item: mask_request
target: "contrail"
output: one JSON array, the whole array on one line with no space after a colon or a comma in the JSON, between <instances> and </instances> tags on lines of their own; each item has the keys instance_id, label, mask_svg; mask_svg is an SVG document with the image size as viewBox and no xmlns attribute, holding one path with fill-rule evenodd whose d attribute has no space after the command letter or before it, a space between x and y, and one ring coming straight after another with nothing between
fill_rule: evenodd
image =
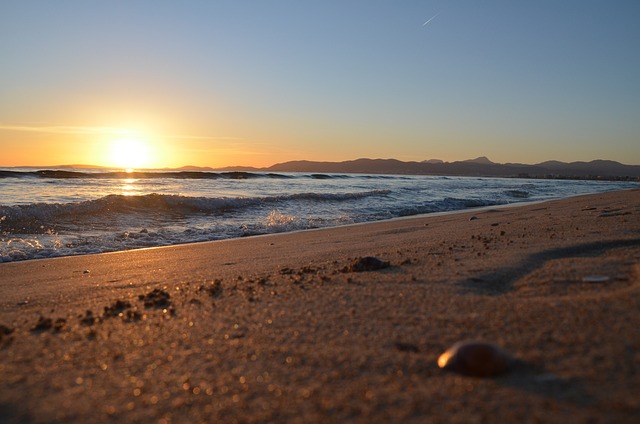
<instances>
[{"instance_id":1,"label":"contrail","mask_svg":"<svg viewBox=\"0 0 640 424\"><path fill-rule=\"evenodd\" d=\"M428 24L440 14L440 12L438 12L422 24L422 27L426 26Z\"/></svg>"}]
</instances>

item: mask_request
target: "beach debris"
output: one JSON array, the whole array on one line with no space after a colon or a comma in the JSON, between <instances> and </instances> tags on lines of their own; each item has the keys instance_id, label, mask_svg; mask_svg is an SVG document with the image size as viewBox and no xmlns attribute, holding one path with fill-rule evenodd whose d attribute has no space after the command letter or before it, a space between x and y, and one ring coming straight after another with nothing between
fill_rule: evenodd
<instances>
[{"instance_id":1,"label":"beach debris","mask_svg":"<svg viewBox=\"0 0 640 424\"><path fill-rule=\"evenodd\" d=\"M467 340L465 341L457 342L444 352L438 359L438 366L443 369L455 372L462 375L477 377L493 377L504 373L508 371L513 361L510 355L495 344L487 342L474 340Z\"/></svg>"},{"instance_id":2,"label":"beach debris","mask_svg":"<svg viewBox=\"0 0 640 424\"><path fill-rule=\"evenodd\" d=\"M619 216L630 215L631 213L630 211L626 211L625 212L624 207L618 208L607 207L600 213L599 217L614 217Z\"/></svg>"},{"instance_id":3,"label":"beach debris","mask_svg":"<svg viewBox=\"0 0 640 424\"><path fill-rule=\"evenodd\" d=\"M126 301L118 300L110 306L104 308L103 318L120 317L125 322L139 321L144 318L142 314L136 310L132 310L132 305ZM92 325L93 314L91 311L87 311L87 313L81 321L81 323L88 326Z\"/></svg>"},{"instance_id":4,"label":"beach debris","mask_svg":"<svg viewBox=\"0 0 640 424\"><path fill-rule=\"evenodd\" d=\"M582 282L591 283L604 283L610 281L610 277L601 275L590 275L582 278Z\"/></svg>"},{"instance_id":5,"label":"beach debris","mask_svg":"<svg viewBox=\"0 0 640 424\"><path fill-rule=\"evenodd\" d=\"M32 332L39 331L43 331L47 330L51 328L53 324L53 322L51 318L44 318L41 314L38 321L35 326L31 329Z\"/></svg>"},{"instance_id":6,"label":"beach debris","mask_svg":"<svg viewBox=\"0 0 640 424\"><path fill-rule=\"evenodd\" d=\"M1 324L0 325L0 342L2 342L4 338L11 335L14 331L14 329Z\"/></svg>"},{"instance_id":7,"label":"beach debris","mask_svg":"<svg viewBox=\"0 0 640 424\"><path fill-rule=\"evenodd\" d=\"M474 215L475 216L471 216L469 219L469 221L477 220L479 219L478 217Z\"/></svg>"},{"instance_id":8,"label":"beach debris","mask_svg":"<svg viewBox=\"0 0 640 424\"><path fill-rule=\"evenodd\" d=\"M152 308L165 309L171 305L170 296L166 291L157 288L145 295L139 295L139 300L143 301L145 308Z\"/></svg>"},{"instance_id":9,"label":"beach debris","mask_svg":"<svg viewBox=\"0 0 640 424\"><path fill-rule=\"evenodd\" d=\"M131 308L131 304L126 301L118 300L110 306L105 306L104 308L103 317L106 318L115 317L120 315L126 310Z\"/></svg>"},{"instance_id":10,"label":"beach debris","mask_svg":"<svg viewBox=\"0 0 640 424\"><path fill-rule=\"evenodd\" d=\"M80 323L85 326L92 326L95 322L95 318L92 310L87 310L85 314L85 316L80 319Z\"/></svg>"},{"instance_id":11,"label":"beach debris","mask_svg":"<svg viewBox=\"0 0 640 424\"><path fill-rule=\"evenodd\" d=\"M284 268L281 268L279 272L280 272L281 275L291 275L295 273L295 272L292 268L286 267L282 267Z\"/></svg>"},{"instance_id":12,"label":"beach debris","mask_svg":"<svg viewBox=\"0 0 640 424\"><path fill-rule=\"evenodd\" d=\"M221 280L216 279L211 285L201 285L198 289L198 291L204 291L208 293L211 298L216 299L221 297L223 293L223 288Z\"/></svg>"},{"instance_id":13,"label":"beach debris","mask_svg":"<svg viewBox=\"0 0 640 424\"><path fill-rule=\"evenodd\" d=\"M388 262L372 256L358 258L353 261L351 265L345 268L345 272L362 272L378 270L383 269L390 267L390 263Z\"/></svg>"},{"instance_id":14,"label":"beach debris","mask_svg":"<svg viewBox=\"0 0 640 424\"><path fill-rule=\"evenodd\" d=\"M122 318L124 322L130 322L139 321L145 318L140 312L136 310L128 309L122 314Z\"/></svg>"},{"instance_id":15,"label":"beach debris","mask_svg":"<svg viewBox=\"0 0 640 424\"><path fill-rule=\"evenodd\" d=\"M59 318L54 321L50 318L46 318L40 315L38 321L35 326L30 330L33 332L39 332L46 331L51 329L55 332L60 332L66 323L66 319L62 318Z\"/></svg>"},{"instance_id":16,"label":"beach debris","mask_svg":"<svg viewBox=\"0 0 640 424\"><path fill-rule=\"evenodd\" d=\"M417 353L419 352L419 348L415 344L409 343L400 342L396 342L394 345L395 345L396 349L402 352L410 352Z\"/></svg>"}]
</instances>

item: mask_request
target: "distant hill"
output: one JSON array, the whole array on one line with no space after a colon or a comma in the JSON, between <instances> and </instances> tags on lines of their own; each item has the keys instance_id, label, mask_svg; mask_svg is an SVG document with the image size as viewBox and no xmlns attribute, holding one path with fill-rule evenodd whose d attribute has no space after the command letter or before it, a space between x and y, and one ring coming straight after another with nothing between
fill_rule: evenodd
<instances>
[{"instance_id":1,"label":"distant hill","mask_svg":"<svg viewBox=\"0 0 640 424\"><path fill-rule=\"evenodd\" d=\"M188 166L172 169L161 169L165 171L229 171L252 172L298 172L321 173L351 173L417 175L464 176L487 177L514 177L574 179L617 179L640 180L640 165L627 165L608 160L596 160L588 162L572 162L548 161L532 165L528 164L510 163L501 164L493 162L485 156L462 161L446 162L436 159L425 160L421 162L392 159L371 159L367 158L338 162L324 162L303 160L280 163L267 167L260 168L243 166L234 166L219 168ZM62 165L53 168L101 168L89 165ZM44 170L48 167L36 167Z\"/></svg>"},{"instance_id":2,"label":"distant hill","mask_svg":"<svg viewBox=\"0 0 640 424\"><path fill-rule=\"evenodd\" d=\"M616 176L638 176L638 172L639 166L625 165L618 162L605 160L596 160L589 162L578 162L566 163L555 161L544 162L538 165L556 173L575 175L593 175Z\"/></svg>"},{"instance_id":3,"label":"distant hill","mask_svg":"<svg viewBox=\"0 0 640 424\"><path fill-rule=\"evenodd\" d=\"M204 169L202 170L208 170L236 172L261 172L265 170L265 168L260 168L245 166L230 166L228 167Z\"/></svg>"},{"instance_id":4,"label":"distant hill","mask_svg":"<svg viewBox=\"0 0 640 424\"><path fill-rule=\"evenodd\" d=\"M511 163L504 164L494 163L486 157L482 157L465 161L445 162L434 160L419 162L405 162L394 159L361 159L338 162L293 161L276 164L263 170L274 172L350 173L430 175L465 176L510 177L553 178L604 179L640 179L640 165L625 165L615 161L597 160L589 162L577 162L567 163L555 161L549 161L534 165Z\"/></svg>"},{"instance_id":5,"label":"distant hill","mask_svg":"<svg viewBox=\"0 0 640 424\"><path fill-rule=\"evenodd\" d=\"M212 171L215 169L210 167L190 166L183 166L181 167L169 170L180 171Z\"/></svg>"},{"instance_id":6,"label":"distant hill","mask_svg":"<svg viewBox=\"0 0 640 424\"><path fill-rule=\"evenodd\" d=\"M95 165L77 164L71 164L69 165L60 165L51 167L49 168L64 169L102 169L105 167ZM35 168L42 168L40 167L32 167Z\"/></svg>"},{"instance_id":7,"label":"distant hill","mask_svg":"<svg viewBox=\"0 0 640 424\"><path fill-rule=\"evenodd\" d=\"M404 162L394 159L359 159L341 162L324 162L302 161L295 161L276 164L270 167L265 170L276 172L304 172L327 173L365 173L388 174L410 174L421 173L423 165L417 162Z\"/></svg>"},{"instance_id":8,"label":"distant hill","mask_svg":"<svg viewBox=\"0 0 640 424\"><path fill-rule=\"evenodd\" d=\"M464 162L468 163L472 163L489 165L493 165L496 164L487 158L488 157L483 156L475 159L473 159L465 160Z\"/></svg>"}]
</instances>

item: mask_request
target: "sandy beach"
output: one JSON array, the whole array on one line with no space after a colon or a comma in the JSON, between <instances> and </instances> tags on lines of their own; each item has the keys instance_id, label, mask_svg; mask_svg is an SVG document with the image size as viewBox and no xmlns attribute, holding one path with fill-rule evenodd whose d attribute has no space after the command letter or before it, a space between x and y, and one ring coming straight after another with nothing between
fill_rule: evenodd
<instances>
[{"instance_id":1,"label":"sandy beach","mask_svg":"<svg viewBox=\"0 0 640 424\"><path fill-rule=\"evenodd\" d=\"M72 422L301 422L639 422L640 414L640 189L582 196L508 208L492 208L342 227L135 251L0 264L0 423ZM436 360L449 347L460 340L484 340L501 347L513 360L504 374L480 378L441 369Z\"/></svg>"}]
</instances>

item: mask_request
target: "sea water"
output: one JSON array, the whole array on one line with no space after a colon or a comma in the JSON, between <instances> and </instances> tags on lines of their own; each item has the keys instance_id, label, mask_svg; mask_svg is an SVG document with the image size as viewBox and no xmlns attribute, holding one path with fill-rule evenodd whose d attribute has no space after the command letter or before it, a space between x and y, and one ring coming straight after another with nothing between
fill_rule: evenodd
<instances>
[{"instance_id":1,"label":"sea water","mask_svg":"<svg viewBox=\"0 0 640 424\"><path fill-rule=\"evenodd\" d=\"M0 169L0 262L105 252L206 241L383 220L393 218L478 207L560 198L574 195L637 187L638 183L622 182L388 175L177 171L122 172L102 170L13 169Z\"/></svg>"}]
</instances>

